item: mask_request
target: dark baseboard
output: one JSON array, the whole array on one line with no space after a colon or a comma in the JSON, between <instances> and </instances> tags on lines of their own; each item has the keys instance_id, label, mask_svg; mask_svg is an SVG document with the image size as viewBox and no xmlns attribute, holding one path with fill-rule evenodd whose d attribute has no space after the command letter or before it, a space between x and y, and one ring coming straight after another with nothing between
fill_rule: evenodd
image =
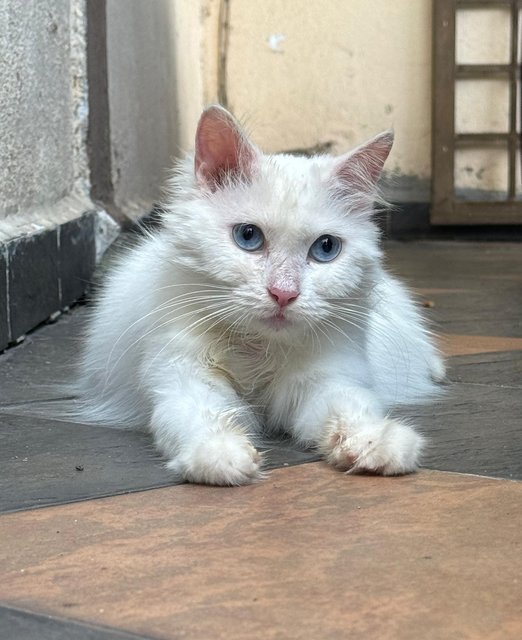
<instances>
[{"instance_id":1,"label":"dark baseboard","mask_svg":"<svg viewBox=\"0 0 522 640\"><path fill-rule=\"evenodd\" d=\"M0 350L18 341L29 331L81 297L88 286L95 268L95 221L96 213L92 211L51 229L15 238L5 243L0 243L0 326Z\"/></svg>"}]
</instances>

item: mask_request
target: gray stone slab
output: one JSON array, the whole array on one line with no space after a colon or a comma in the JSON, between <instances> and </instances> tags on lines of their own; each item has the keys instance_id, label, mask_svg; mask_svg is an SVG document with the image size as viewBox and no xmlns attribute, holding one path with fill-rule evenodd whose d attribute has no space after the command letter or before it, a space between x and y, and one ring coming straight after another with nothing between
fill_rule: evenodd
<instances>
[{"instance_id":1,"label":"gray stone slab","mask_svg":"<svg viewBox=\"0 0 522 640\"><path fill-rule=\"evenodd\" d=\"M413 282L415 287L428 287L432 286L443 287L448 284L463 286L469 285L478 286L490 280L515 280L522 283L522 245L517 243L459 242L423 241L412 243L386 242L385 249L388 264L396 274L403 276Z\"/></svg>"},{"instance_id":2,"label":"gray stone slab","mask_svg":"<svg viewBox=\"0 0 522 640\"><path fill-rule=\"evenodd\" d=\"M264 453L264 463L263 468L267 470L283 467L296 465L320 460L321 456L315 451L310 449L305 449L298 445L290 439L277 440L276 438L271 440L265 440L258 445L259 450Z\"/></svg>"},{"instance_id":3,"label":"gray stone slab","mask_svg":"<svg viewBox=\"0 0 522 640\"><path fill-rule=\"evenodd\" d=\"M452 293L443 292L430 294L430 298L435 304L434 308L429 310L429 315L441 331L448 333L494 336L522 337L522 282L481 278L473 283L467 284L465 289Z\"/></svg>"},{"instance_id":4,"label":"gray stone slab","mask_svg":"<svg viewBox=\"0 0 522 640\"><path fill-rule=\"evenodd\" d=\"M4 640L148 640L148 637L133 634L123 631L106 627L102 627L81 622L52 616L23 611L0 605L0 637Z\"/></svg>"},{"instance_id":5,"label":"gray stone slab","mask_svg":"<svg viewBox=\"0 0 522 640\"><path fill-rule=\"evenodd\" d=\"M522 480L522 394L519 389L499 387L480 384L455 384L449 386L446 398L433 405L406 409L396 415L407 415L429 439L429 443L424 460L424 466L432 469L476 474Z\"/></svg>"},{"instance_id":6,"label":"gray stone slab","mask_svg":"<svg viewBox=\"0 0 522 640\"><path fill-rule=\"evenodd\" d=\"M423 242L412 244L390 243L386 245L387 261L393 272L404 278L415 289L440 289L428 295L435 305L433 309L425 310L425 315L431 319L436 330L448 333L501 336L522 337L522 245L514 243L497 244L492 243Z\"/></svg>"},{"instance_id":7,"label":"gray stone slab","mask_svg":"<svg viewBox=\"0 0 522 640\"><path fill-rule=\"evenodd\" d=\"M86 307L78 307L69 313L62 315L57 322L43 326L26 337L24 342L0 355L0 410L10 405L22 403L32 404L36 400L60 397L64 394L59 385L70 382L82 343L82 332L84 328L87 311Z\"/></svg>"},{"instance_id":8,"label":"gray stone slab","mask_svg":"<svg viewBox=\"0 0 522 640\"><path fill-rule=\"evenodd\" d=\"M148 436L138 432L80 425L24 416L0 414L0 511L9 511L49 505L146 489L170 484L170 478L152 447Z\"/></svg>"},{"instance_id":9,"label":"gray stone slab","mask_svg":"<svg viewBox=\"0 0 522 640\"><path fill-rule=\"evenodd\" d=\"M468 383L515 388L522 389L522 351L511 351L507 352L496 352L452 357L449 362L448 379L453 382Z\"/></svg>"}]
</instances>

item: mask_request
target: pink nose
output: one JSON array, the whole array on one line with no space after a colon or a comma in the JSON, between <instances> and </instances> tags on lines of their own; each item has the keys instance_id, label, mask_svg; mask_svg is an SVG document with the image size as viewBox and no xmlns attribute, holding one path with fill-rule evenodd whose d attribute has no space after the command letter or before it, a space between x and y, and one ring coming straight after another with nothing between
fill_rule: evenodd
<instances>
[{"instance_id":1,"label":"pink nose","mask_svg":"<svg viewBox=\"0 0 522 640\"><path fill-rule=\"evenodd\" d=\"M299 296L299 292L294 290L282 290L275 287L269 287L268 291L270 295L278 304L282 308L288 305L296 300Z\"/></svg>"}]
</instances>

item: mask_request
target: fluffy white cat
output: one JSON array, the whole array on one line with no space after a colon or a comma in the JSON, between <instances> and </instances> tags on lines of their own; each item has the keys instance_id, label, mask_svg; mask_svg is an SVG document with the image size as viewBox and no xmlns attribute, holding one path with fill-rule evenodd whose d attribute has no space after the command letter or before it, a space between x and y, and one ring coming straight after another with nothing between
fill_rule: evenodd
<instances>
[{"instance_id":1,"label":"fluffy white cat","mask_svg":"<svg viewBox=\"0 0 522 640\"><path fill-rule=\"evenodd\" d=\"M244 484L262 477L262 459L254 444L258 434L284 431L298 441L318 448L332 465L341 470L392 475L415 471L424 440L411 426L386 415L394 404L424 400L444 374L444 366L417 309L403 286L383 270L377 230L372 218L377 182L394 139L387 131L342 157L319 156L311 158L263 154L247 137L232 115L217 105L203 112L197 129L195 151L176 171L163 220L163 228L124 256L109 276L93 313L82 365L80 407L84 421L148 428L174 476L192 482L226 485Z\"/></svg>"}]
</instances>

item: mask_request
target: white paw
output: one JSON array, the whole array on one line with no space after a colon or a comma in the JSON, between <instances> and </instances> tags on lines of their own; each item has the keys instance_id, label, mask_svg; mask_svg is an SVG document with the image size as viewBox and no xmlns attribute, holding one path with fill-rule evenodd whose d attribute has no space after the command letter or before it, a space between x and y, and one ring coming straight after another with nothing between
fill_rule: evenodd
<instances>
[{"instance_id":1,"label":"white paw","mask_svg":"<svg viewBox=\"0 0 522 640\"><path fill-rule=\"evenodd\" d=\"M383 475L399 475L414 472L418 466L424 439L409 426L393 419L367 417L352 422L347 418L337 416L330 419L325 427L320 445L320 449L328 462L338 469L354 473L373 473Z\"/></svg>"},{"instance_id":2,"label":"white paw","mask_svg":"<svg viewBox=\"0 0 522 640\"><path fill-rule=\"evenodd\" d=\"M177 476L188 482L225 486L248 484L263 477L261 470L262 456L254 447L244 433L238 430L232 431L221 430L208 433L203 440L188 451L182 452L166 464L167 468Z\"/></svg>"}]
</instances>

